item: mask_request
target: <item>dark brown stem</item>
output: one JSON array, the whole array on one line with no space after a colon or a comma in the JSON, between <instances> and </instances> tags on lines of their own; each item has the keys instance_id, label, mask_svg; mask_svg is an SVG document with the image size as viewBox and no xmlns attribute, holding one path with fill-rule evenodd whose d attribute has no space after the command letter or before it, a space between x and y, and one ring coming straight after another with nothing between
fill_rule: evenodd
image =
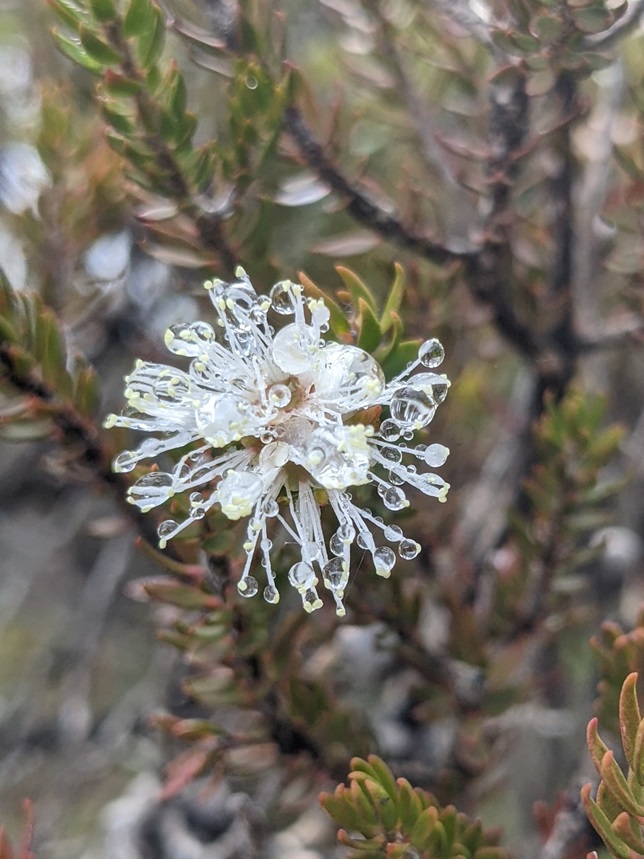
<instances>
[{"instance_id":1,"label":"dark brown stem","mask_svg":"<svg viewBox=\"0 0 644 859\"><path fill-rule=\"evenodd\" d=\"M400 220L385 212L368 197L357 184L351 182L332 161L322 145L318 142L296 106L290 105L285 112L283 125L295 142L301 155L307 163L328 186L347 202L347 210L357 221L384 238L405 248L434 263L440 264L468 260L472 255L472 251L458 246L456 242L451 246L439 243L403 224Z\"/></svg>"}]
</instances>

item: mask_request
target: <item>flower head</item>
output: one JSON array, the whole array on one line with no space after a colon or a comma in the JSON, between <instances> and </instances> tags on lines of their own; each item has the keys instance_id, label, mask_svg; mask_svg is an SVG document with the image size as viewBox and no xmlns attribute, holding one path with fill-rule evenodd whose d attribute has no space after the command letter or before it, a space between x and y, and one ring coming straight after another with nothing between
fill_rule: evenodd
<instances>
[{"instance_id":1,"label":"flower head","mask_svg":"<svg viewBox=\"0 0 644 859\"><path fill-rule=\"evenodd\" d=\"M183 522L163 521L157 530L161 547L216 505L229 520L248 519L244 549L247 559L237 588L243 597L253 597L261 587L253 574L253 559L260 554L266 580L262 595L271 604L280 600L271 559L272 539L278 534L298 547L299 560L290 567L288 579L300 594L307 612L320 607L319 582L331 592L339 615L346 613L342 601L349 574L352 544L371 554L376 573L387 578L398 558L391 546L377 545L374 532L396 546L399 557L413 559L421 547L405 537L401 529L353 503L350 489L355 486L373 483L385 507L395 512L409 505L402 486L406 484L444 501L449 485L433 472L421 472L414 462L431 467L443 465L449 451L443 445L413 445L414 433L429 424L447 392L449 380L433 371L445 357L441 344L432 338L421 345L417 359L388 384L376 359L358 347L325 340L330 314L322 299L305 298L302 286L286 281L278 282L267 296L258 296L241 268L236 283L205 282L217 315L215 328L203 322L172 325L164 340L170 352L191 358L188 371L140 361L125 382L128 405L121 416L109 415L105 424L160 434L117 456L112 467L119 472L132 471L141 460L191 445L170 471L153 471L139 478L129 491L128 500L146 512L179 493L190 492L190 514ZM325 538L320 507L329 506L338 524L328 542ZM269 322L269 311L286 323L276 331ZM381 421L383 407L389 414Z\"/></svg>"}]
</instances>

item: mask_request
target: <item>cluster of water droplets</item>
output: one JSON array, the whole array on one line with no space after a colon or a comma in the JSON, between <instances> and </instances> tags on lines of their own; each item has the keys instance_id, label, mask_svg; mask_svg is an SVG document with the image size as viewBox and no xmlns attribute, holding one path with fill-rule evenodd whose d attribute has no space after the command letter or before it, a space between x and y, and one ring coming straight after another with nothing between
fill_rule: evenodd
<instances>
[{"instance_id":1,"label":"cluster of water droplets","mask_svg":"<svg viewBox=\"0 0 644 859\"><path fill-rule=\"evenodd\" d=\"M377 574L388 577L398 558L411 559L421 550L417 542L405 538L402 530L354 503L350 488L371 482L388 510L397 511L409 505L404 484L444 501L448 486L438 475L423 468L443 465L449 451L441 445L413 444L415 433L430 424L450 385L445 376L434 372L445 356L437 339L423 343L414 362L388 384L376 359L358 347L324 340L329 327L329 311L322 300L305 297L301 286L287 281L278 282L267 296L258 296L241 268L236 282L209 281L205 284L216 312L215 326L202 322L171 325L164 339L170 352L191 360L187 371L142 361L126 379L126 407L120 416L110 415L104 424L160 434L115 457L114 470L129 473L143 460L186 447L192 448L166 471L154 470L140 477L129 490L128 500L146 512L185 492L190 505L184 521L164 520L157 530L161 547L191 524L205 517L215 504L231 520L248 519L244 547L246 560L238 586L241 596L252 597L261 589L255 571L257 558L263 570L263 597L271 604L280 600L272 563L273 539L282 530L280 542L296 546L296 560L287 573L288 582L299 592L307 612L321 607L320 584L332 594L338 614L344 614L343 598L349 577L353 545L371 556ZM322 524L320 504L333 510L338 527L327 541ZM284 323L275 331L269 320L269 310ZM374 534L380 534L390 545L377 545Z\"/></svg>"}]
</instances>

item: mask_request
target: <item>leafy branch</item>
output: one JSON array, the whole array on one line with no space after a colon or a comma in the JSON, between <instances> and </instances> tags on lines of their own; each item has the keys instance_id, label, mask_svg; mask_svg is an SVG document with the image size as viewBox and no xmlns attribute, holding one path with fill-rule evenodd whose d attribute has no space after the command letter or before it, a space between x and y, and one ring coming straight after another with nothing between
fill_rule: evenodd
<instances>
[{"instance_id":1,"label":"leafy branch","mask_svg":"<svg viewBox=\"0 0 644 859\"><path fill-rule=\"evenodd\" d=\"M112 487L123 508L136 523L139 532L149 540L155 539L153 523L123 501L127 485L122 476L112 472L110 453L103 445L92 417L98 405L100 397L99 380L93 367L79 354L69 351L65 336L55 315L35 293L15 292L0 271L0 384L9 398L0 411L0 437L12 441L33 440L55 434L70 451L76 460L104 483ZM17 403L15 394L22 398Z\"/></svg>"},{"instance_id":2,"label":"leafy branch","mask_svg":"<svg viewBox=\"0 0 644 859\"><path fill-rule=\"evenodd\" d=\"M112 148L126 160L130 178L147 204L140 217L152 233L158 232L178 246L173 259L186 265L203 266L217 262L223 271L232 274L236 264L235 257L224 232L221 214L205 207L200 197L215 181L216 161L212 143L196 148L193 141L197 125L196 116L187 109L187 90L184 78L173 61L164 67L161 58L165 39L166 19L156 0L130 0L122 14L114 0L82 2L75 0L50 0L50 4L63 25L65 31L53 30L55 41L64 54L100 79L97 96L103 118L108 126L107 139ZM172 202L173 206L158 204L158 197ZM166 222L172 220L172 229L168 230Z\"/></svg>"},{"instance_id":3,"label":"leafy branch","mask_svg":"<svg viewBox=\"0 0 644 859\"><path fill-rule=\"evenodd\" d=\"M587 735L588 745L593 763L600 777L600 782L595 799L591 797L592 785L586 784L582 790L582 799L589 819L610 852L617 859L635 859L644 855L644 834L642 828L644 817L644 720L641 715L637 695L637 673L632 673L624 680L619 701L619 723L623 749L628 768L625 776L615 757L615 753L606 746L599 736L596 717L589 722Z\"/></svg>"},{"instance_id":4,"label":"leafy branch","mask_svg":"<svg viewBox=\"0 0 644 859\"><path fill-rule=\"evenodd\" d=\"M498 833L484 830L480 822L460 813L452 806L441 807L433 795L419 788L415 788L404 778L395 779L386 764L378 757L371 755L366 760L356 757L351 762L352 770L349 774L349 786L339 785L333 794L324 793L319 797L323 807L341 828L338 834L338 842L352 849L348 856L354 859L401 859L412 855L422 859L450 859L467 855L473 859L503 859L507 853L498 846Z\"/></svg>"}]
</instances>

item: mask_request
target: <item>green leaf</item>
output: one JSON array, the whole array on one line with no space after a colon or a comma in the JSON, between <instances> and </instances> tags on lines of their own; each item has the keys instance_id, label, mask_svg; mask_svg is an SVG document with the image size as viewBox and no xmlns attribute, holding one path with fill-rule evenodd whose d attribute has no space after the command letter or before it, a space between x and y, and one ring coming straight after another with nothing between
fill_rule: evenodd
<instances>
[{"instance_id":1,"label":"green leaf","mask_svg":"<svg viewBox=\"0 0 644 859\"><path fill-rule=\"evenodd\" d=\"M48 4L57 16L62 21L73 30L77 32L80 24L87 21L88 16L85 8L81 6L73 0L48 0Z\"/></svg>"},{"instance_id":2,"label":"green leaf","mask_svg":"<svg viewBox=\"0 0 644 859\"><path fill-rule=\"evenodd\" d=\"M630 859L630 849L615 834L612 829L610 821L599 806L590 796L591 789L591 785L587 784L582 789L581 794L586 813L591 823L598 833L612 854L619 859Z\"/></svg>"},{"instance_id":3,"label":"green leaf","mask_svg":"<svg viewBox=\"0 0 644 859\"><path fill-rule=\"evenodd\" d=\"M154 27L154 17L152 3L148 0L131 0L123 21L123 32L126 38L135 37L140 37Z\"/></svg>"},{"instance_id":4,"label":"green leaf","mask_svg":"<svg viewBox=\"0 0 644 859\"><path fill-rule=\"evenodd\" d=\"M221 533L211 535L203 542L202 547L205 552L212 555L225 555L229 553L235 545L237 539L233 531L229 530Z\"/></svg>"},{"instance_id":5,"label":"green leaf","mask_svg":"<svg viewBox=\"0 0 644 859\"><path fill-rule=\"evenodd\" d=\"M627 761L631 767L635 769L635 743L642 719L640 713L637 696L637 684L638 674L633 672L627 677L622 686L619 702L619 717L621 738Z\"/></svg>"},{"instance_id":6,"label":"green leaf","mask_svg":"<svg viewBox=\"0 0 644 859\"><path fill-rule=\"evenodd\" d=\"M629 816L627 812L623 812L614 819L611 825L611 829L622 842L627 845L639 856L644 856L644 842L641 835L641 828L638 823Z\"/></svg>"},{"instance_id":7,"label":"green leaf","mask_svg":"<svg viewBox=\"0 0 644 859\"><path fill-rule=\"evenodd\" d=\"M585 8L576 9L572 11L572 17L577 28L583 32L589 34L594 34L602 31L608 28L611 23L611 13L601 5L592 5Z\"/></svg>"},{"instance_id":8,"label":"green leaf","mask_svg":"<svg viewBox=\"0 0 644 859\"><path fill-rule=\"evenodd\" d=\"M111 69L107 69L103 79L103 85L106 92L112 96L132 96L138 93L142 90L143 86L142 82L126 76Z\"/></svg>"},{"instance_id":9,"label":"green leaf","mask_svg":"<svg viewBox=\"0 0 644 859\"><path fill-rule=\"evenodd\" d=\"M188 177L193 187L200 191L211 182L214 174L214 155L210 147L206 144L199 153L198 151L198 156L194 163L187 171Z\"/></svg>"},{"instance_id":10,"label":"green leaf","mask_svg":"<svg viewBox=\"0 0 644 859\"><path fill-rule=\"evenodd\" d=\"M439 825L439 815L438 811L435 807L431 806L421 813L417 818L409 834L410 842L417 848L421 850L429 846L430 837ZM433 855L440 855L440 851L432 852Z\"/></svg>"},{"instance_id":11,"label":"green leaf","mask_svg":"<svg viewBox=\"0 0 644 859\"><path fill-rule=\"evenodd\" d=\"M182 682L186 693L203 705L210 707L219 707L229 704L241 704L243 700L243 693L234 684L232 672L227 669L218 669L210 674L189 678Z\"/></svg>"},{"instance_id":12,"label":"green leaf","mask_svg":"<svg viewBox=\"0 0 644 859\"><path fill-rule=\"evenodd\" d=\"M118 132L126 137L132 136L135 126L133 117L124 114L103 102L100 106L102 115L106 122L114 128Z\"/></svg>"},{"instance_id":13,"label":"green leaf","mask_svg":"<svg viewBox=\"0 0 644 859\"><path fill-rule=\"evenodd\" d=\"M395 316L399 313L400 306L404 295L405 285L405 273L403 267L398 263L394 263L395 273L393 282L388 294L380 322L382 332L385 333L394 323Z\"/></svg>"},{"instance_id":14,"label":"green leaf","mask_svg":"<svg viewBox=\"0 0 644 859\"><path fill-rule=\"evenodd\" d=\"M103 22L109 22L114 20L117 15L117 11L114 0L89 0L89 5L93 16L96 21Z\"/></svg>"},{"instance_id":15,"label":"green leaf","mask_svg":"<svg viewBox=\"0 0 644 859\"><path fill-rule=\"evenodd\" d=\"M404 778L397 779L398 793L398 814L403 831L410 832L422 810L418 807L417 798L409 782Z\"/></svg>"},{"instance_id":16,"label":"green leaf","mask_svg":"<svg viewBox=\"0 0 644 859\"><path fill-rule=\"evenodd\" d=\"M101 74L103 69L103 65L90 56L78 40L70 38L62 34L58 30L52 29L52 36L57 46L62 53L78 65L94 74Z\"/></svg>"},{"instance_id":17,"label":"green leaf","mask_svg":"<svg viewBox=\"0 0 644 859\"><path fill-rule=\"evenodd\" d=\"M644 815L644 810L635 799L625 777L614 758L614 754L610 749L604 756L602 760L600 773L605 784L613 797L624 810L635 816L640 816Z\"/></svg>"},{"instance_id":18,"label":"green leaf","mask_svg":"<svg viewBox=\"0 0 644 859\"><path fill-rule=\"evenodd\" d=\"M539 41L552 42L559 40L564 30L564 22L562 17L556 13L545 14L539 13L530 21L530 28L531 32Z\"/></svg>"},{"instance_id":19,"label":"green leaf","mask_svg":"<svg viewBox=\"0 0 644 859\"><path fill-rule=\"evenodd\" d=\"M152 5L152 17L149 28L140 34L136 43L136 52L142 66L146 69L152 68L161 55L163 50L165 39L165 19L163 13L157 5Z\"/></svg>"},{"instance_id":20,"label":"green leaf","mask_svg":"<svg viewBox=\"0 0 644 859\"><path fill-rule=\"evenodd\" d=\"M346 794L347 792L343 785L339 785L334 794L324 793L320 794L319 799L320 804L339 826L347 830L358 830L360 825L360 817L356 810L348 800Z\"/></svg>"},{"instance_id":21,"label":"green leaf","mask_svg":"<svg viewBox=\"0 0 644 859\"><path fill-rule=\"evenodd\" d=\"M409 341L404 341L398 345L382 363L382 368L387 378L391 378L402 372L409 363L417 358L418 351L420 344L420 340L411 340Z\"/></svg>"},{"instance_id":22,"label":"green leaf","mask_svg":"<svg viewBox=\"0 0 644 859\"><path fill-rule=\"evenodd\" d=\"M121 58L115 50L97 36L95 32L83 25L79 26L79 34L82 46L90 57L103 66L116 65L120 64Z\"/></svg>"},{"instance_id":23,"label":"green leaf","mask_svg":"<svg viewBox=\"0 0 644 859\"><path fill-rule=\"evenodd\" d=\"M644 786L644 720L642 720L638 728L635 739L633 754L633 771L638 784Z\"/></svg>"},{"instance_id":24,"label":"green leaf","mask_svg":"<svg viewBox=\"0 0 644 859\"><path fill-rule=\"evenodd\" d=\"M180 583L171 579L155 579L143 583L143 589L149 596L158 601L187 609L198 609L213 608L219 605L219 600L212 595L204 592L195 586Z\"/></svg>"},{"instance_id":25,"label":"green leaf","mask_svg":"<svg viewBox=\"0 0 644 859\"><path fill-rule=\"evenodd\" d=\"M390 770L382 759L375 755L369 755L368 762L379 782L387 792L392 799L396 799L398 795L398 789L394 778Z\"/></svg>"},{"instance_id":26,"label":"green leaf","mask_svg":"<svg viewBox=\"0 0 644 859\"><path fill-rule=\"evenodd\" d=\"M65 396L71 395L71 380L66 372L67 360L67 352L64 338L58 327L57 321L52 313L45 311L41 309L38 318L39 324L35 342L41 362L41 375L47 386Z\"/></svg>"},{"instance_id":27,"label":"green leaf","mask_svg":"<svg viewBox=\"0 0 644 859\"><path fill-rule=\"evenodd\" d=\"M382 334L378 320L372 309L363 298L358 298L358 314L357 325L358 331L357 346L369 353L373 353L380 343L382 338Z\"/></svg>"},{"instance_id":28,"label":"green leaf","mask_svg":"<svg viewBox=\"0 0 644 859\"><path fill-rule=\"evenodd\" d=\"M175 67L173 73L170 77L166 94L166 103L171 114L178 120L184 115L187 105L187 92L185 82L183 77Z\"/></svg>"},{"instance_id":29,"label":"green leaf","mask_svg":"<svg viewBox=\"0 0 644 859\"><path fill-rule=\"evenodd\" d=\"M72 395L74 404L76 408L83 417L90 418L96 413L100 400L100 389L97 375L92 367L87 367L78 370L75 376Z\"/></svg>"},{"instance_id":30,"label":"green leaf","mask_svg":"<svg viewBox=\"0 0 644 859\"><path fill-rule=\"evenodd\" d=\"M357 309L361 298L375 314L377 307L375 298L372 293L363 281L351 270L343 266L336 266L336 270L342 279L351 297L352 302Z\"/></svg>"}]
</instances>

